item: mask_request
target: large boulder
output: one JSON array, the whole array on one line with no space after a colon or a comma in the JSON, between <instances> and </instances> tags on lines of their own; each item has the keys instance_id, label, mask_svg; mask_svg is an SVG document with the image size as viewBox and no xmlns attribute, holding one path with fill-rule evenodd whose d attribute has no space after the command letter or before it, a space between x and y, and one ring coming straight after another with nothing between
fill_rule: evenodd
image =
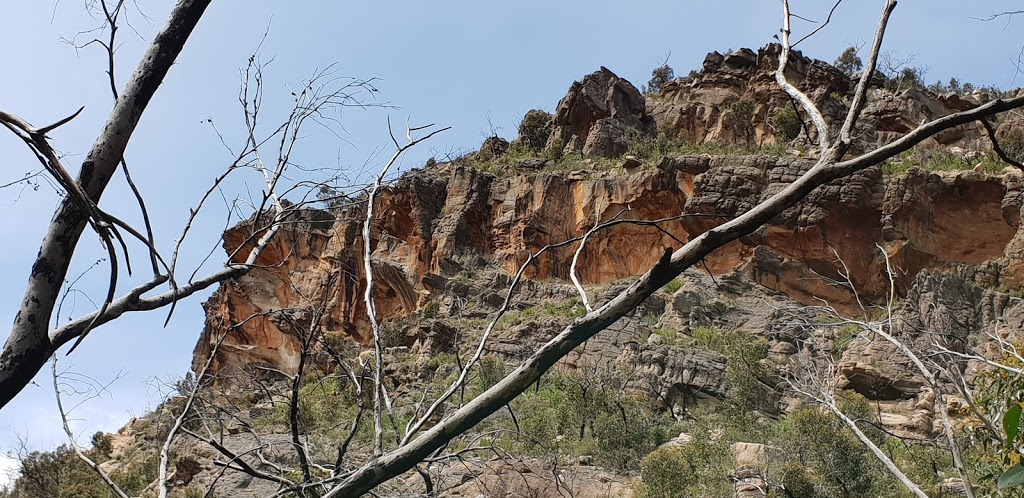
<instances>
[{"instance_id":1,"label":"large boulder","mask_svg":"<svg viewBox=\"0 0 1024 498\"><path fill-rule=\"evenodd\" d=\"M567 152L581 152L585 156L617 157L627 152L632 137L652 134L657 130L653 118L647 115L644 96L629 82L603 67L598 71L587 76L581 81L572 84L567 94L560 102L553 118L553 129L547 143L547 148L560 148Z\"/></svg>"},{"instance_id":2,"label":"large boulder","mask_svg":"<svg viewBox=\"0 0 1024 498\"><path fill-rule=\"evenodd\" d=\"M642 373L633 383L633 388L665 403L675 415L681 416L688 410L698 405L702 402L725 397L725 379L727 360L723 355L712 351L669 345L648 345L630 344L619 359L619 364L630 365Z\"/></svg>"}]
</instances>

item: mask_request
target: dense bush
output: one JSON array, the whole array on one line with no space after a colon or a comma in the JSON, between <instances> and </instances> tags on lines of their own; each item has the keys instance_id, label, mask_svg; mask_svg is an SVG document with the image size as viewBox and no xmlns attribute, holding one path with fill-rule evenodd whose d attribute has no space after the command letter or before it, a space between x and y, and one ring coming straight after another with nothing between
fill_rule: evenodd
<instances>
[{"instance_id":1,"label":"dense bush","mask_svg":"<svg viewBox=\"0 0 1024 498\"><path fill-rule=\"evenodd\" d=\"M823 497L878 496L876 484L881 485L884 478L888 475L873 456L869 454L863 444L832 415L813 408L804 408L788 415L781 424L777 444L792 463L798 463L812 471L801 477L791 476L791 479L808 480L814 483L817 494L813 495Z\"/></svg>"},{"instance_id":2,"label":"dense bush","mask_svg":"<svg viewBox=\"0 0 1024 498\"><path fill-rule=\"evenodd\" d=\"M647 160L656 160L663 156L677 155L681 152L685 145L685 141L678 137L672 137L663 132L653 135L644 133L634 128L629 128L627 131L627 139L630 144L626 154L634 156L642 161Z\"/></svg>"},{"instance_id":3,"label":"dense bush","mask_svg":"<svg viewBox=\"0 0 1024 498\"><path fill-rule=\"evenodd\" d=\"M541 151L545 146L551 133L552 121L552 115L540 109L534 109L527 112L518 126L519 140L535 152Z\"/></svg>"},{"instance_id":4,"label":"dense bush","mask_svg":"<svg viewBox=\"0 0 1024 498\"><path fill-rule=\"evenodd\" d=\"M642 458L668 439L667 425L656 416L652 416L653 409L639 400L621 397L597 404L597 414L593 431L597 444L596 460L600 465L623 472L637 469Z\"/></svg>"},{"instance_id":5,"label":"dense bush","mask_svg":"<svg viewBox=\"0 0 1024 498\"><path fill-rule=\"evenodd\" d=\"M52 451L35 451L21 457L19 472L20 476L6 494L0 496L15 498L104 498L115 496L94 471L79 458L71 447L63 445ZM121 466L111 473L111 477L129 496L139 496L157 477L158 456L156 452L137 450L121 457ZM102 448L85 451L91 459L101 459Z\"/></svg>"},{"instance_id":6,"label":"dense bush","mask_svg":"<svg viewBox=\"0 0 1024 498\"><path fill-rule=\"evenodd\" d=\"M637 498L671 498L686 496L714 498L719 497L725 498L733 496L733 489L727 473L734 467L729 447L706 426L699 426L691 435L691 441L683 445L661 447L648 455L641 463L641 477L635 489Z\"/></svg>"},{"instance_id":7,"label":"dense bush","mask_svg":"<svg viewBox=\"0 0 1024 498\"><path fill-rule=\"evenodd\" d=\"M697 347L717 352L727 357L726 384L727 396L725 403L731 413L735 415L748 415L758 412L773 414L778 412L781 395L777 373L767 362L768 346L764 340L742 331L723 331L707 327L697 327L691 331L690 343Z\"/></svg>"},{"instance_id":8,"label":"dense bush","mask_svg":"<svg viewBox=\"0 0 1024 498\"><path fill-rule=\"evenodd\" d=\"M772 118L771 125L778 141L787 143L797 138L802 130L802 122L798 114L791 106L779 108Z\"/></svg>"},{"instance_id":9,"label":"dense bush","mask_svg":"<svg viewBox=\"0 0 1024 498\"><path fill-rule=\"evenodd\" d=\"M733 132L736 139L741 140L748 148L753 144L755 127L753 121L756 108L755 102L748 98L741 98L731 104L726 114L726 123Z\"/></svg>"},{"instance_id":10,"label":"dense bush","mask_svg":"<svg viewBox=\"0 0 1024 498\"><path fill-rule=\"evenodd\" d=\"M1004 152L1012 159L1019 161L1024 161L1024 131L1019 128L1015 128L1003 134L999 137L999 143Z\"/></svg>"},{"instance_id":11,"label":"dense bush","mask_svg":"<svg viewBox=\"0 0 1024 498\"><path fill-rule=\"evenodd\" d=\"M560 373L544 378L539 388L520 395L512 405L517 420L506 420L504 424L512 424L517 431L513 446L527 455L572 457L586 454L592 456L598 464L623 472L636 469L641 459L678 431L675 420L644 400L632 397L624 393L622 386L623 379L612 373L583 375L578 373Z\"/></svg>"}]
</instances>

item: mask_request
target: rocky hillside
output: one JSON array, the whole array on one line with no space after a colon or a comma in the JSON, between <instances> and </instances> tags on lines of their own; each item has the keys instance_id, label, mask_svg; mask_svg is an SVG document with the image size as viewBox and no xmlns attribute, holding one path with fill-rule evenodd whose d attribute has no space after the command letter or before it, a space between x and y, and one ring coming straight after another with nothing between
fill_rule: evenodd
<instances>
[{"instance_id":1,"label":"rocky hillside","mask_svg":"<svg viewBox=\"0 0 1024 498\"><path fill-rule=\"evenodd\" d=\"M940 433L932 390L892 345L844 324L842 317L876 317L881 309L901 317L893 333L908 341L997 351L992 337L1018 338L1024 327L1024 300L1014 297L1024 285L1024 232L1021 228L1024 176L994 160L981 125L967 125L948 131L897 159L825 186L757 231L716 251L558 365L550 383L524 393L507 415L491 417L482 428L521 436L487 436L522 458L438 463L428 471L440 496L630 496L661 496L635 482L642 458L647 472L662 458L702 459L717 475L677 485L712 496L763 496L768 461L812 470L804 477L857 496L886 495L885 473L867 464L854 476L826 477L832 457L862 452L836 446L848 437L779 381L794 358L821 350L834 359L838 382L866 417L892 433L930 440ZM513 275L529 261L509 313L498 322L473 389L485 388L581 312L579 297L567 281L577 244L551 248L610 218L659 222L618 224L589 238L577 264L578 276L598 303L654 264L664 252L752 208L812 166L815 136L773 81L778 46L706 56L702 70L646 95L605 67L573 84L552 114L531 110L514 141L490 137L478 152L434 162L404 174L378 197L372 243L376 306L387 348L385 363L397 414L419 413L414 401L427 388L452 377L504 300ZM205 306L207 320L194 352L193 368L198 371L212 355L216 379L211 394L218 443L239 455L258 447L263 464L296 464L289 450L269 450L293 441L282 405L289 388L283 380L305 368L327 373L360 356L373 339L365 308L361 224L365 216L365 196L354 195L298 211L257 261L262 267L221 286ZM988 96L887 90L880 75L856 132L859 149L893 141L924 120L976 106ZM179 491L213 484L225 496L273 494L276 485L223 472L219 454L203 442L182 439L175 446L175 484ZM837 127L853 91L850 76L823 62L796 55L786 71ZM356 395L337 387L329 409L309 400L304 440L310 453L332 460L337 419L354 415ZM158 414L135 421L114 437L107 466L114 469L154 448ZM224 249L234 256L260 232L261 220L252 218L224 233ZM568 399L591 400L569 429L553 429ZM933 471L932 489L952 494L959 480ZM948 403L963 426L971 407L953 395ZM934 453L902 455L908 465L934 463ZM1000 137L1019 133L1016 121L998 122ZM822 438L806 447L786 446L810 433ZM311 324L326 338L323 345L309 346ZM898 296L892 310L884 310L892 283ZM357 436L352 451L365 456L370 451ZM828 456L804 458L828 445ZM535 430L532 443L520 435ZM162 410L175 410L175 397Z\"/></svg>"}]
</instances>

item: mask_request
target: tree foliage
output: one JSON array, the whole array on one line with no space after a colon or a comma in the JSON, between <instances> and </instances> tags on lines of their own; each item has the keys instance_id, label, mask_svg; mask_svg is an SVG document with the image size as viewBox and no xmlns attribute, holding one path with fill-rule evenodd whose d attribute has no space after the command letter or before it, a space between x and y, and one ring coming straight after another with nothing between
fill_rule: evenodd
<instances>
[{"instance_id":1,"label":"tree foliage","mask_svg":"<svg viewBox=\"0 0 1024 498\"><path fill-rule=\"evenodd\" d=\"M544 148L547 142L551 132L552 122L552 118L551 114L539 109L534 109L527 112L521 121L518 127L519 141L533 151L538 152Z\"/></svg>"},{"instance_id":2,"label":"tree foliage","mask_svg":"<svg viewBox=\"0 0 1024 498\"><path fill-rule=\"evenodd\" d=\"M798 114L792 107L787 106L778 109L772 117L771 124L777 139L782 142L788 143L797 138L801 133L803 124Z\"/></svg>"},{"instance_id":3,"label":"tree foliage","mask_svg":"<svg viewBox=\"0 0 1024 498\"><path fill-rule=\"evenodd\" d=\"M850 46L843 51L838 58L834 61L833 65L838 69L848 76L852 77L857 73L863 70L864 65L862 60L858 55L858 51L856 47Z\"/></svg>"},{"instance_id":4,"label":"tree foliage","mask_svg":"<svg viewBox=\"0 0 1024 498\"><path fill-rule=\"evenodd\" d=\"M658 93L664 85L675 79L674 70L666 63L664 63L652 70L651 77L647 83L645 89L645 93Z\"/></svg>"}]
</instances>

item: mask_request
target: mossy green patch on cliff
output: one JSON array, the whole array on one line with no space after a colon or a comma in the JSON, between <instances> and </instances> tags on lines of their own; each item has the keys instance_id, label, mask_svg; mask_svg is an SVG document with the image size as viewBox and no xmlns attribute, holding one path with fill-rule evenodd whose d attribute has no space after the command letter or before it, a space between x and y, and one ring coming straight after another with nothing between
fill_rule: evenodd
<instances>
[{"instance_id":1,"label":"mossy green patch on cliff","mask_svg":"<svg viewBox=\"0 0 1024 498\"><path fill-rule=\"evenodd\" d=\"M664 157L676 157L688 155L735 156L759 155L780 156L787 155L790 149L784 144L756 145L710 142L690 144L680 137L674 137L664 133L650 135L627 129L630 145L626 153L617 158L585 157L578 153L566 153L557 148L548 148L538 152L516 143L500 156L487 153L469 153L452 160L451 164L469 167L501 177L507 177L535 172L580 172L586 174L601 172L625 172L624 161L627 157L640 161L642 170L652 168Z\"/></svg>"},{"instance_id":2,"label":"mossy green patch on cliff","mask_svg":"<svg viewBox=\"0 0 1024 498\"><path fill-rule=\"evenodd\" d=\"M976 170L983 172L998 174L1010 167L992 152L971 154L943 147L928 147L911 149L884 163L882 167L883 173L889 175L895 175L904 174L913 167L935 172Z\"/></svg>"}]
</instances>

